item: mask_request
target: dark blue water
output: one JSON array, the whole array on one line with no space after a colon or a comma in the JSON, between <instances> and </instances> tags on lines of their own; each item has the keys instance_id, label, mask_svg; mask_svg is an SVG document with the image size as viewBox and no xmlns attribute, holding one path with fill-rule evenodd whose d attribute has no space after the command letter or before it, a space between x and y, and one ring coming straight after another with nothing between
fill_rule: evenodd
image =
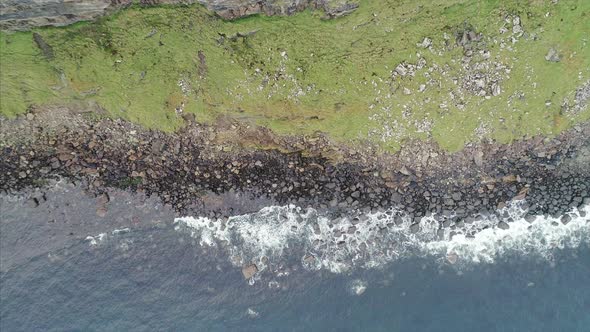
<instances>
[{"instance_id":1,"label":"dark blue water","mask_svg":"<svg viewBox=\"0 0 590 332\"><path fill-rule=\"evenodd\" d=\"M554 263L525 257L507 257L493 264L476 265L462 271L440 265L430 258L411 259L393 263L383 269L355 272L350 275L336 275L326 272L293 271L290 275L282 277L268 275L252 286L244 280L239 269L229 263L227 257L199 246L188 235L176 233L170 225L139 230L109 238L94 248L85 240L75 242L69 247L34 257L1 272L0 331L9 331L380 331L590 331L590 249L586 246L556 253ZM350 290L351 282L358 279L368 284L364 294L356 295ZM277 281L281 289L270 289L267 281ZM248 308L259 315L248 314Z\"/></svg>"},{"instance_id":2,"label":"dark blue water","mask_svg":"<svg viewBox=\"0 0 590 332\"><path fill-rule=\"evenodd\" d=\"M554 251L552 261L514 252L497 258L493 264L475 264L459 267L446 263L444 257L407 258L373 270L356 269L344 274L335 274L325 270L311 271L302 268L301 253L292 248L277 261L272 261L252 286L244 278L240 268L233 265L228 251L199 245L199 239L173 227L174 214L156 199L120 191L110 192L107 215L99 214L100 200L85 194L76 184L56 183L33 205L30 198L41 193L28 192L18 196L0 195L0 331L371 331L590 331L590 249L586 238L578 248ZM366 290L358 296L353 290L353 284L366 284ZM126 232L113 234L114 229L130 229ZM107 234L101 242L95 235ZM95 246L88 235L97 240Z\"/></svg>"}]
</instances>

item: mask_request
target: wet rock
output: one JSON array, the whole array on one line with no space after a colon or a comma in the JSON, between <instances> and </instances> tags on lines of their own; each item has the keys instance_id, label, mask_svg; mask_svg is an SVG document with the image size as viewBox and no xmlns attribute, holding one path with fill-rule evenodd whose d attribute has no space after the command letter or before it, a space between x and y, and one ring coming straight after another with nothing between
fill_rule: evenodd
<instances>
[{"instance_id":1,"label":"wet rock","mask_svg":"<svg viewBox=\"0 0 590 332\"><path fill-rule=\"evenodd\" d=\"M448 262L451 264L456 264L458 260L459 257L458 256L455 252L449 252L446 257Z\"/></svg>"},{"instance_id":2,"label":"wet rock","mask_svg":"<svg viewBox=\"0 0 590 332\"><path fill-rule=\"evenodd\" d=\"M315 256L309 254L305 254L303 258L303 262L308 265L310 265L314 264L316 260Z\"/></svg>"},{"instance_id":3,"label":"wet rock","mask_svg":"<svg viewBox=\"0 0 590 332\"><path fill-rule=\"evenodd\" d=\"M500 221L498 224L498 228L503 229L501 230L506 230L510 228L509 224L503 221Z\"/></svg>"},{"instance_id":4,"label":"wet rock","mask_svg":"<svg viewBox=\"0 0 590 332\"><path fill-rule=\"evenodd\" d=\"M96 211L97 216L101 217L102 218L106 216L108 211L108 209L104 206L99 206Z\"/></svg>"},{"instance_id":5,"label":"wet rock","mask_svg":"<svg viewBox=\"0 0 590 332\"><path fill-rule=\"evenodd\" d=\"M242 268L242 273L245 279L251 279L258 271L258 269L256 265L254 264L250 264L245 266Z\"/></svg>"},{"instance_id":6,"label":"wet rock","mask_svg":"<svg viewBox=\"0 0 590 332\"><path fill-rule=\"evenodd\" d=\"M35 208L39 206L40 204L39 200L35 197L33 197L29 199L28 198L26 206L27 205L29 207Z\"/></svg>"},{"instance_id":7,"label":"wet rock","mask_svg":"<svg viewBox=\"0 0 590 332\"><path fill-rule=\"evenodd\" d=\"M322 233L321 232L319 225L316 223L315 222L312 226L313 230L314 230L314 234L318 235Z\"/></svg>"},{"instance_id":8,"label":"wet rock","mask_svg":"<svg viewBox=\"0 0 590 332\"><path fill-rule=\"evenodd\" d=\"M110 198L108 194L106 193L104 193L98 197L98 203L102 205L107 204L110 200Z\"/></svg>"}]
</instances>

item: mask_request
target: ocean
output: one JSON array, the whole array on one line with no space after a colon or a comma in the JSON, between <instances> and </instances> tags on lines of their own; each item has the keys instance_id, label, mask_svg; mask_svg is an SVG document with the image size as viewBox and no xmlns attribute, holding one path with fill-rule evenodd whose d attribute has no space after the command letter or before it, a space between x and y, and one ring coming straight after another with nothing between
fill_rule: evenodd
<instances>
[{"instance_id":1,"label":"ocean","mask_svg":"<svg viewBox=\"0 0 590 332\"><path fill-rule=\"evenodd\" d=\"M49 190L38 206L30 201L37 192L0 196L2 220L0 226L0 331L535 331L590 331L590 207L571 211L568 223L545 215L526 222L521 202L513 202L501 213L456 223L441 231L434 216L423 218L418 228L399 211L392 209L367 214L351 210L349 215L331 216L329 212L290 206L271 206L254 213L217 220L193 216L179 217L155 199L124 192L112 192L108 212L104 217L97 216L96 198L87 196L77 185L59 183ZM247 281L242 273L242 266L255 263L257 272ZM508 229L498 223L510 219Z\"/></svg>"}]
</instances>

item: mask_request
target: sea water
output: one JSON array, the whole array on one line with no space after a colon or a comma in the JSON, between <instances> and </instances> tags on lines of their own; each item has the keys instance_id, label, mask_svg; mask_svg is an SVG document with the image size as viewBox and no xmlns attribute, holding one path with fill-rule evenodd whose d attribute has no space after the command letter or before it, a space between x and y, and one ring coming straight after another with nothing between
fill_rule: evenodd
<instances>
[{"instance_id":1,"label":"sea water","mask_svg":"<svg viewBox=\"0 0 590 332\"><path fill-rule=\"evenodd\" d=\"M440 230L435 216L424 217L417 226L400 211L393 209L367 214L351 210L348 216L333 217L324 212L292 206L267 207L257 212L218 220L196 217L175 218L165 214L169 219L162 222L111 226L108 220L89 228L88 233L66 241L60 248L52 247L48 232L52 229L37 222L40 217L19 201L3 196L1 239L3 266L0 272L0 331L392 331L588 331L590 321L590 207L570 210L571 220L565 224L558 218L540 216L528 221L523 218L526 212L517 201L500 213L462 223ZM65 204L47 213L60 213L89 224L96 213L82 203L76 205L77 215ZM147 220L159 213L149 204L121 204L122 209L137 211ZM8 251L20 248L18 242L35 243L38 250L24 258L15 259L19 253ZM254 262L259 270L250 280L245 280L240 267ZM501 218L512 218L508 229L497 226ZM32 225L46 230L32 236Z\"/></svg>"}]
</instances>

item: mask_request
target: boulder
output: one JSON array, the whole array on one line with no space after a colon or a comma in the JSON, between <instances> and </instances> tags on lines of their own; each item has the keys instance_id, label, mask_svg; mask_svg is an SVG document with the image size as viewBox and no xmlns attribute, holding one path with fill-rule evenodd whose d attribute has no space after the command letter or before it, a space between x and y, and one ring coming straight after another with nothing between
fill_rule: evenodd
<instances>
[{"instance_id":1,"label":"boulder","mask_svg":"<svg viewBox=\"0 0 590 332\"><path fill-rule=\"evenodd\" d=\"M545 57L546 60L550 62L559 62L561 59L560 55L559 55L557 50L554 48L550 48L546 56Z\"/></svg>"},{"instance_id":2,"label":"boulder","mask_svg":"<svg viewBox=\"0 0 590 332\"><path fill-rule=\"evenodd\" d=\"M250 264L243 267L242 268L242 273L245 279L249 279L253 277L258 271L258 269L256 265L254 264Z\"/></svg>"}]
</instances>

